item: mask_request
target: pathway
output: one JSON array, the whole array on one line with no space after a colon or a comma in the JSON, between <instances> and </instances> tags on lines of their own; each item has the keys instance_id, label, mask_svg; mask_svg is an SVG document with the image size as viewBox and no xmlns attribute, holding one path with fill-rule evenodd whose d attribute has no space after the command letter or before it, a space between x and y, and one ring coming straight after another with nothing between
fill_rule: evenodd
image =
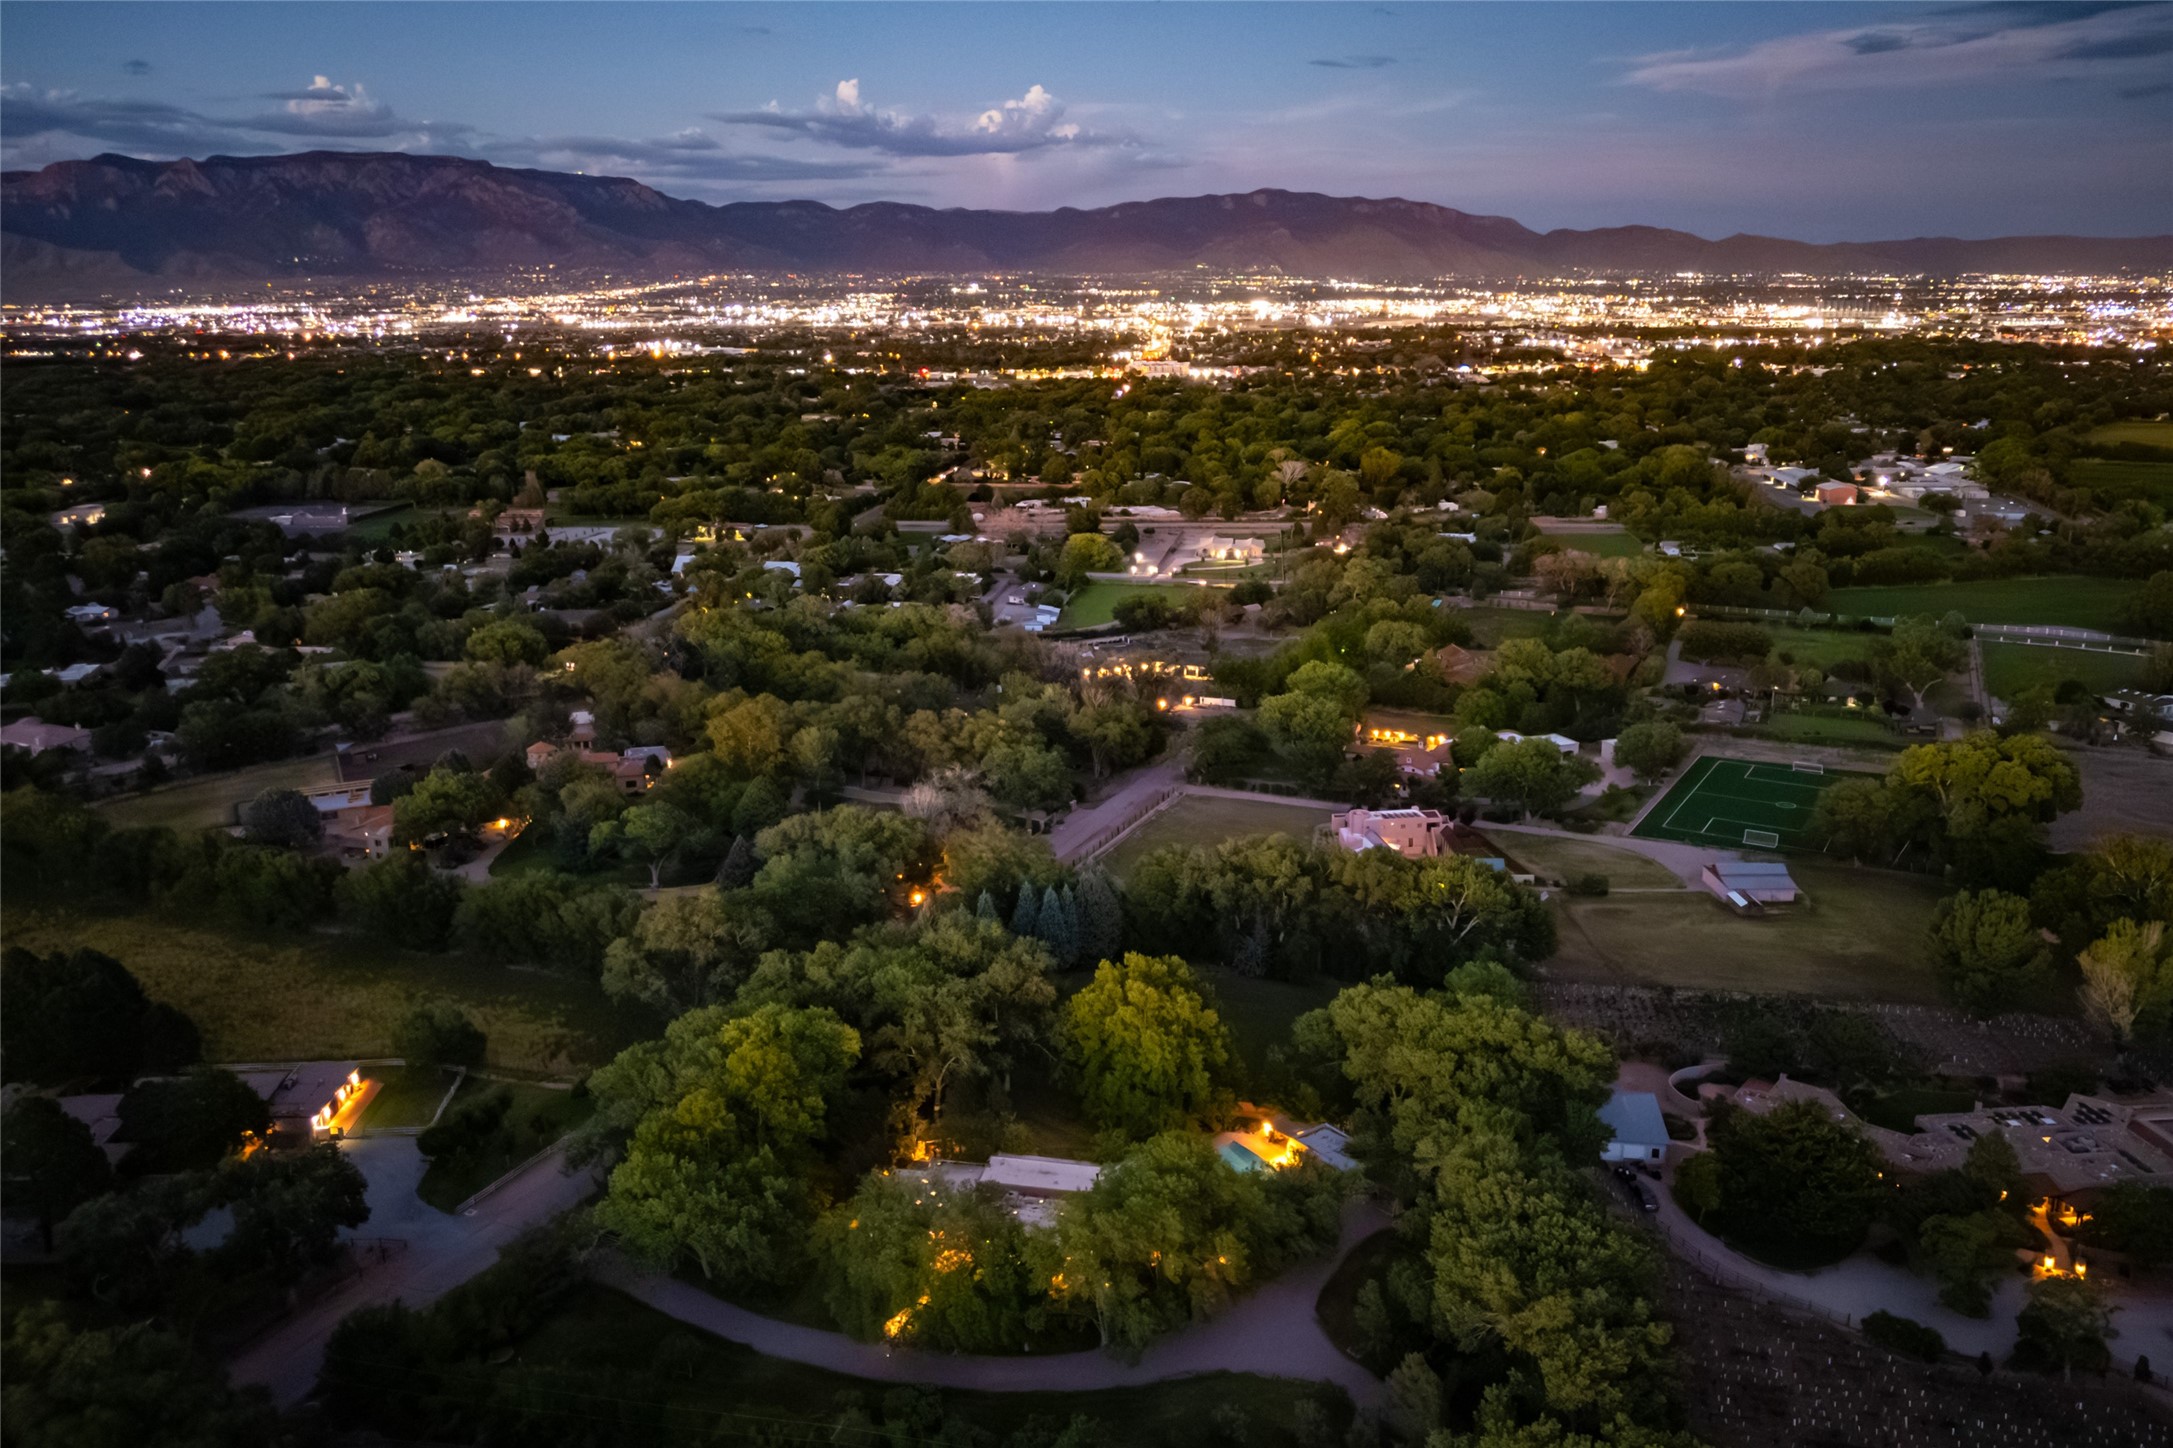
<instances>
[{"instance_id":1,"label":"pathway","mask_svg":"<svg viewBox=\"0 0 2173 1448\"><path fill-rule=\"evenodd\" d=\"M1674 1252L1719 1279L1857 1326L1871 1312L1884 1310L1938 1329L1950 1350L1972 1356L1986 1351L2003 1360L2015 1345L2015 1316L2026 1301L2026 1287L2018 1274L1998 1281L1988 1318L1968 1318L1943 1306L1930 1279L1860 1251L1836 1265L1803 1274L1772 1268L1735 1251L1694 1224L1665 1188L1656 1192L1659 1224ZM2139 1292L2108 1283L2117 1335L2109 1345L2116 1369L2130 1369L2139 1353L2163 1363L2173 1351L2173 1292ZM1691 1151L1679 1143L1669 1152L1668 1175Z\"/></svg>"},{"instance_id":2,"label":"pathway","mask_svg":"<svg viewBox=\"0 0 2173 1448\"><path fill-rule=\"evenodd\" d=\"M414 1196L425 1165L413 1137L349 1139L341 1147L364 1173L371 1216L365 1227L371 1236L395 1238L406 1244L405 1250L361 1272L243 1348L231 1362L231 1378L238 1385L263 1384L282 1408L296 1405L314 1389L329 1336L345 1316L362 1307L403 1301L412 1307L426 1305L494 1264L501 1250L531 1228L577 1205L596 1186L593 1172L565 1173L557 1150L509 1176L495 1193L461 1217L441 1213Z\"/></svg>"},{"instance_id":3,"label":"pathway","mask_svg":"<svg viewBox=\"0 0 2173 1448\"><path fill-rule=\"evenodd\" d=\"M1183 782L1184 760L1181 749L1172 749L1164 758L1131 771L1109 794L1093 805L1076 806L1057 820L1048 833L1049 843L1059 859L1069 861L1103 841L1104 835L1149 806L1155 798L1176 788Z\"/></svg>"},{"instance_id":4,"label":"pathway","mask_svg":"<svg viewBox=\"0 0 2173 1448\"><path fill-rule=\"evenodd\" d=\"M683 1281L642 1271L621 1259L605 1259L596 1274L601 1281L680 1321L775 1357L864 1378L988 1392L1078 1391L1139 1386L1170 1379L1222 1371L1330 1382L1344 1388L1362 1411L1380 1402L1382 1383L1328 1340L1314 1313L1319 1293L1350 1249L1390 1224L1386 1212L1368 1201L1347 1204L1336 1251L1281 1275L1240 1298L1218 1317L1156 1342L1132 1363L1103 1351L1007 1357L925 1353L855 1340L843 1334L780 1322L727 1303Z\"/></svg>"},{"instance_id":5,"label":"pathway","mask_svg":"<svg viewBox=\"0 0 2173 1448\"><path fill-rule=\"evenodd\" d=\"M1736 858L1736 852L1664 840L1625 836L1585 834L1545 825L1482 822L1475 827L1483 834L1520 833L1553 837L1584 844L1620 849L1652 859L1673 873L1688 886L1701 886L1699 876L1704 866L1717 858Z\"/></svg>"}]
</instances>

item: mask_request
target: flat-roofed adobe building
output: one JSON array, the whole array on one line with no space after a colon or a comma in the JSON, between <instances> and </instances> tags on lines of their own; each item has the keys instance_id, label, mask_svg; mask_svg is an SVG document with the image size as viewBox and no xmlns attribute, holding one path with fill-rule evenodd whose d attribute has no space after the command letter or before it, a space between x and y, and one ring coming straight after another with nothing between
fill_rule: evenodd
<instances>
[{"instance_id":1,"label":"flat-roofed adobe building","mask_svg":"<svg viewBox=\"0 0 2173 1448\"><path fill-rule=\"evenodd\" d=\"M1444 839L1452 822L1442 811L1410 807L1375 811L1358 808L1331 816L1330 822L1338 845L1353 852L1376 848L1389 848L1408 858L1431 858L1443 853Z\"/></svg>"}]
</instances>

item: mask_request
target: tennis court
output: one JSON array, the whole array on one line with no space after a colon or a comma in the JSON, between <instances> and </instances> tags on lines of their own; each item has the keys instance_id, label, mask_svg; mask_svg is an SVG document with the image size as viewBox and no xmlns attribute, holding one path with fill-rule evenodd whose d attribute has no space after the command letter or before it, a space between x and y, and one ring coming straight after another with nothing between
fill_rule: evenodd
<instances>
[{"instance_id":1,"label":"tennis court","mask_svg":"<svg viewBox=\"0 0 2173 1448\"><path fill-rule=\"evenodd\" d=\"M1804 848L1817 798L1830 785L1846 775L1814 764L1752 761L1710 756L1700 759L1646 815L1632 833L1638 836L1733 848Z\"/></svg>"}]
</instances>

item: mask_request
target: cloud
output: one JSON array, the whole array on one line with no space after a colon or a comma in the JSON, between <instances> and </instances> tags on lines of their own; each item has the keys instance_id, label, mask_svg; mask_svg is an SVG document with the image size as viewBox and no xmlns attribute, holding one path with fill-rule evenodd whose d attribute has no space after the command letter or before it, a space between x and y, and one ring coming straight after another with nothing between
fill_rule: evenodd
<instances>
[{"instance_id":1,"label":"cloud","mask_svg":"<svg viewBox=\"0 0 2173 1448\"><path fill-rule=\"evenodd\" d=\"M150 62L139 59L133 59L123 63L121 68L125 74L132 76L145 76L150 74L153 68Z\"/></svg>"},{"instance_id":2,"label":"cloud","mask_svg":"<svg viewBox=\"0 0 2173 1448\"><path fill-rule=\"evenodd\" d=\"M2142 99L2173 93L2173 81L2163 81L2123 89L2118 94L2125 99Z\"/></svg>"},{"instance_id":3,"label":"cloud","mask_svg":"<svg viewBox=\"0 0 2173 1448\"><path fill-rule=\"evenodd\" d=\"M870 150L901 157L951 157L1023 154L1061 147L1101 147L1134 144L1126 138L1095 133L1064 120L1065 106L1038 83L1021 95L988 108L964 125L872 107L863 101L858 78L839 81L833 93L810 110L786 111L773 102L762 110L710 114L709 118L732 126L768 129L842 148Z\"/></svg>"},{"instance_id":4,"label":"cloud","mask_svg":"<svg viewBox=\"0 0 2173 1448\"><path fill-rule=\"evenodd\" d=\"M1375 55L1356 55L1343 57L1311 59L1307 63L1313 66L1340 69L1376 69L1395 64L1395 57Z\"/></svg>"},{"instance_id":5,"label":"cloud","mask_svg":"<svg viewBox=\"0 0 2173 1448\"><path fill-rule=\"evenodd\" d=\"M727 152L721 143L703 131L689 129L666 137L645 139L602 136L565 136L498 140L484 148L492 161L561 170L634 174L651 183L666 186L674 182L713 183L734 182L753 183L855 179L881 173L888 163L870 160L816 160L810 158Z\"/></svg>"},{"instance_id":6,"label":"cloud","mask_svg":"<svg viewBox=\"0 0 2173 1448\"><path fill-rule=\"evenodd\" d=\"M2011 82L2018 70L2124 64L2173 51L2173 31L2164 26L2163 7L2097 3L2061 4L1993 3L1928 10L1865 30L1853 28L1797 33L1726 51L1662 53L1638 57L1625 77L1631 83L1666 92L1695 92L1736 99L1752 99L1790 92Z\"/></svg>"},{"instance_id":7,"label":"cloud","mask_svg":"<svg viewBox=\"0 0 2173 1448\"><path fill-rule=\"evenodd\" d=\"M308 87L262 97L282 103L280 109L249 116L218 116L166 103L81 96L71 91L43 90L21 83L0 87L0 129L12 154L23 141L46 137L78 138L93 147L113 148L156 157L228 153L253 154L292 148L296 139L368 140L409 147L462 145L475 139L472 126L406 119L370 97L361 85L342 86L318 75Z\"/></svg>"}]
</instances>

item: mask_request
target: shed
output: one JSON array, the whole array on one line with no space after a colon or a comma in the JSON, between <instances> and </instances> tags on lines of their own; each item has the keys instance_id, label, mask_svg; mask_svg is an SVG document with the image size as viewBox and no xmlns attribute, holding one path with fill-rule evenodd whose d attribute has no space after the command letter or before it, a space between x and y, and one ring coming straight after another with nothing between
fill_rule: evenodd
<instances>
[{"instance_id":1,"label":"shed","mask_svg":"<svg viewBox=\"0 0 2173 1448\"><path fill-rule=\"evenodd\" d=\"M1659 1162L1664 1158L1669 1139L1664 1118L1655 1095L1648 1092L1626 1092L1617 1090L1598 1111L1599 1119L1610 1129L1611 1139L1603 1149L1602 1160L1612 1162Z\"/></svg>"},{"instance_id":2,"label":"shed","mask_svg":"<svg viewBox=\"0 0 2173 1448\"><path fill-rule=\"evenodd\" d=\"M1706 887L1723 900L1738 897L1754 905L1791 904L1797 901L1800 892L1785 864L1778 861L1741 861L1717 860L1705 867L1701 878Z\"/></svg>"}]
</instances>

